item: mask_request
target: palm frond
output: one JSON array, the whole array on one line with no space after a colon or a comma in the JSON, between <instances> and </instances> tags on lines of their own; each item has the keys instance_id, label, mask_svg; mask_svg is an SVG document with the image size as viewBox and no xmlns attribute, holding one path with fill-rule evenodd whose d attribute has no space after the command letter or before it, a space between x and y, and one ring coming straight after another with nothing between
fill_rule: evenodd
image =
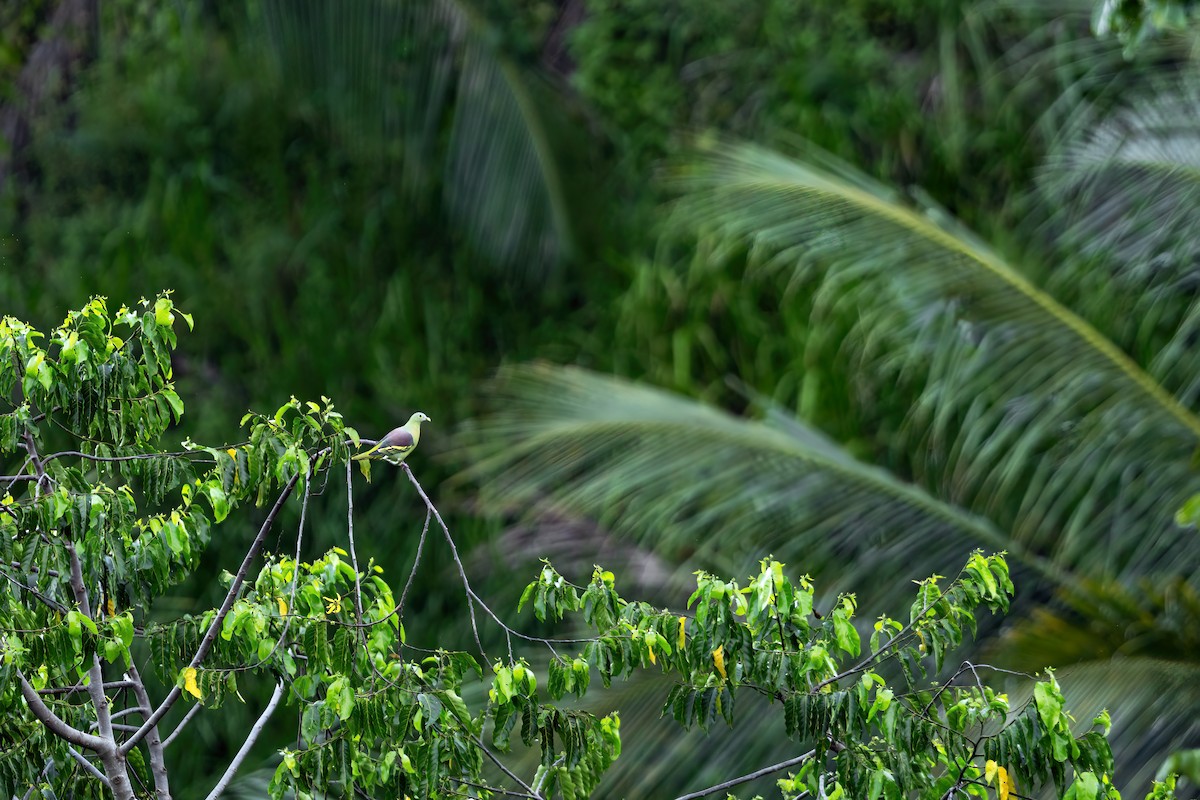
<instances>
[{"instance_id":1,"label":"palm frond","mask_svg":"<svg viewBox=\"0 0 1200 800\"><path fill-rule=\"evenodd\" d=\"M496 412L468 434L473 465L464 476L481 481L484 502L496 510L535 509L595 517L601 524L634 537L676 562L686 560L724 574L740 574L770 552L800 572L822 573L840 589L855 590L875 601L907 595L907 580L950 569L975 547L1000 550L1012 543L985 520L947 504L879 469L856 461L817 432L793 420L784 425L745 421L676 395L576 369L533 364L504 370L495 387ZM894 574L901 563L903 572L887 582L866 579L883 571ZM1041 570L1053 569L1032 557L1029 564Z\"/></svg>"},{"instance_id":2,"label":"palm frond","mask_svg":"<svg viewBox=\"0 0 1200 800\"><path fill-rule=\"evenodd\" d=\"M537 275L555 264L569 248L570 236L566 204L546 126L548 104L533 101L538 79L505 56L487 22L467 0L355 0L343 3L308 0L301 2L272 0L261 7L266 33L289 83L304 88L313 107L328 114L328 124L352 152L386 162L398 158L402 166L401 180L411 199L420 199L428 188L440 186L445 206L476 250L499 265Z\"/></svg>"},{"instance_id":3,"label":"palm frond","mask_svg":"<svg viewBox=\"0 0 1200 800\"><path fill-rule=\"evenodd\" d=\"M1200 592L1184 576L1165 579L1143 579L1130 586L1111 580L1083 580L1059 591L1056 604L1035 608L1030 617L1016 622L991 646L992 655L1019 669L1034 671L1050 664L1062 667L1101 659L1143 657L1190 661L1200 666Z\"/></svg>"},{"instance_id":4,"label":"palm frond","mask_svg":"<svg viewBox=\"0 0 1200 800\"><path fill-rule=\"evenodd\" d=\"M858 315L850 337L839 345L840 355L863 359L859 369L915 388L905 436L895 446L912 454L919 481L940 497L990 517L1028 549L1052 556L1061 563L1112 572L1188 569L1178 561L1182 538L1170 515L1198 484L1187 462L1200 437L1200 420L1116 345L936 208L913 208L894 193L824 155L809 151L799 160L751 146L724 143L707 152L679 181L684 194L673 215L677 229L710 231L750 245L759 253L762 268L786 272L820 270L825 280L815 297L818 313Z\"/></svg>"},{"instance_id":5,"label":"palm frond","mask_svg":"<svg viewBox=\"0 0 1200 800\"><path fill-rule=\"evenodd\" d=\"M1200 244L1194 234L1194 222L1200 209L1200 76L1190 71L1168 81L1160 81L1138 101L1110 115L1093 111L1071 136L1062 141L1044 166L1039 183L1050 218L1047 227L1065 258L1049 275L1052 286L1071 295L1072 305L1110 330L1113 336L1150 361L1149 372L1178 391L1186 403L1200 401L1200 384L1194 342L1200 334L1196 265L1200 257Z\"/></svg>"}]
</instances>

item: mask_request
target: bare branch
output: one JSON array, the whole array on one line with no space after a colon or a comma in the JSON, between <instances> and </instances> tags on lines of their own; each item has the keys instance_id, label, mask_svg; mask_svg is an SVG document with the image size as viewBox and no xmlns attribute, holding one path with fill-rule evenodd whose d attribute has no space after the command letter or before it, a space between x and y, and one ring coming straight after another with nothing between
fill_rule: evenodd
<instances>
[{"instance_id":1,"label":"bare branch","mask_svg":"<svg viewBox=\"0 0 1200 800\"><path fill-rule=\"evenodd\" d=\"M286 485L262 525L256 537L249 548L219 610L213 619L188 666L195 668L202 663L213 646L225 618L232 607L249 572L250 567L260 550L273 523L301 477L298 471ZM120 748L121 755L125 755L161 720L180 697L183 691L176 684L163 701L137 732L130 737Z\"/></svg>"},{"instance_id":2,"label":"bare branch","mask_svg":"<svg viewBox=\"0 0 1200 800\"><path fill-rule=\"evenodd\" d=\"M104 678L101 662L98 654L93 654L92 665L89 669L90 681L86 684L86 689L96 713L96 719L100 736L111 742L115 741L111 725L109 701L104 690ZM79 607L81 613L89 619L93 618L89 594L82 575L82 567L74 542L68 538L65 545L69 557L70 569L70 584L76 603Z\"/></svg>"},{"instance_id":3,"label":"bare branch","mask_svg":"<svg viewBox=\"0 0 1200 800\"><path fill-rule=\"evenodd\" d=\"M18 670L17 674L21 685L22 694L32 713L50 732L72 744L98 752L112 748L113 743L98 736L87 733L71 726L55 714L41 698L22 672Z\"/></svg>"},{"instance_id":4,"label":"bare branch","mask_svg":"<svg viewBox=\"0 0 1200 800\"><path fill-rule=\"evenodd\" d=\"M107 777L80 753L72 747L68 746L69 755L87 772L93 777L100 781L105 787L111 789L111 784Z\"/></svg>"},{"instance_id":5,"label":"bare branch","mask_svg":"<svg viewBox=\"0 0 1200 800\"><path fill-rule=\"evenodd\" d=\"M225 790L248 755L266 723L274 712L284 693L284 681L278 681L266 707L251 729L247 737L230 763L228 767L205 800L216 800Z\"/></svg>"},{"instance_id":6,"label":"bare branch","mask_svg":"<svg viewBox=\"0 0 1200 800\"><path fill-rule=\"evenodd\" d=\"M511 797L530 798L533 800L538 800L539 796L518 791L490 786L458 778L453 778L457 783L463 786L483 790L487 792Z\"/></svg>"},{"instance_id":7,"label":"bare branch","mask_svg":"<svg viewBox=\"0 0 1200 800\"><path fill-rule=\"evenodd\" d=\"M201 703L195 703L188 711L176 727L163 742L164 749L174 741L183 729L204 707Z\"/></svg>"},{"instance_id":8,"label":"bare branch","mask_svg":"<svg viewBox=\"0 0 1200 800\"><path fill-rule=\"evenodd\" d=\"M413 565L395 610L396 615L402 616L406 599L416 576L417 570L422 558L423 548L427 537L429 524L431 519L431 511L427 508L426 516L418 543Z\"/></svg>"},{"instance_id":9,"label":"bare branch","mask_svg":"<svg viewBox=\"0 0 1200 800\"><path fill-rule=\"evenodd\" d=\"M527 796L535 798L538 800L544 800L544 796L538 791L522 780L486 747L482 737L476 735L475 740L478 746L485 756L490 760L506 775L529 793Z\"/></svg>"},{"instance_id":10,"label":"bare branch","mask_svg":"<svg viewBox=\"0 0 1200 800\"><path fill-rule=\"evenodd\" d=\"M9 564L10 568L15 569L20 569L22 566L21 562L17 561L10 561ZM49 575L51 577L59 577L59 571L52 569L48 569L45 574ZM29 569L30 572L36 574L40 572L40 568L36 564L32 564Z\"/></svg>"},{"instance_id":11,"label":"bare branch","mask_svg":"<svg viewBox=\"0 0 1200 800\"><path fill-rule=\"evenodd\" d=\"M801 755L730 780L698 791L679 796L676 800L695 800L765 776L799 764L813 757L817 751L811 750Z\"/></svg>"},{"instance_id":12,"label":"bare branch","mask_svg":"<svg viewBox=\"0 0 1200 800\"><path fill-rule=\"evenodd\" d=\"M406 473L430 512L431 512L441 528L450 547L456 565L465 589L468 594L468 611L474 637L479 651L485 662L490 662L479 636L473 601L474 593L471 589L462 561L458 553L456 545L445 523L414 475L407 463L401 463L401 467Z\"/></svg>"},{"instance_id":13,"label":"bare branch","mask_svg":"<svg viewBox=\"0 0 1200 800\"><path fill-rule=\"evenodd\" d=\"M51 695L70 694L87 691L87 688L81 684L64 687L53 687L37 690L37 694L49 696ZM103 684L104 690L132 688L132 683L126 679L119 681L110 681Z\"/></svg>"},{"instance_id":14,"label":"bare branch","mask_svg":"<svg viewBox=\"0 0 1200 800\"><path fill-rule=\"evenodd\" d=\"M354 538L353 507L352 462L347 459L346 464L347 508L348 540L355 585L354 599L355 605L357 626L354 633L365 642L366 636L363 630L363 615L361 593L361 582Z\"/></svg>"},{"instance_id":15,"label":"bare branch","mask_svg":"<svg viewBox=\"0 0 1200 800\"><path fill-rule=\"evenodd\" d=\"M168 777L163 754L164 747L157 724L145 735L151 771L155 787L155 794L158 800L171 800ZM127 673L133 684L133 693L143 714L150 714L153 707L146 689L135 664L131 660ZM138 726L119 726L137 732Z\"/></svg>"},{"instance_id":16,"label":"bare branch","mask_svg":"<svg viewBox=\"0 0 1200 800\"><path fill-rule=\"evenodd\" d=\"M156 459L170 457L181 458L196 455L193 451L171 452L140 454L124 456L99 456L79 451L61 451L47 455L42 459L42 463L47 463L52 460L70 457L96 462L109 463L114 463ZM203 463L211 463L212 459L188 459Z\"/></svg>"}]
</instances>

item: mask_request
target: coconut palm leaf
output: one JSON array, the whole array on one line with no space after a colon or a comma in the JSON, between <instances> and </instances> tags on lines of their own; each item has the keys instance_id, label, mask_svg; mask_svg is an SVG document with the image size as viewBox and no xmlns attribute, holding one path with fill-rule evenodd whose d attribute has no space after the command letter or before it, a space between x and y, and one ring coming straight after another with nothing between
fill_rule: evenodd
<instances>
[{"instance_id":1,"label":"coconut palm leaf","mask_svg":"<svg viewBox=\"0 0 1200 800\"><path fill-rule=\"evenodd\" d=\"M465 0L357 0L335 3L324 0L271 0L262 5L263 30L290 85L299 86L351 152L389 164L398 155L402 165L401 181L412 200L422 200L428 188L440 186L445 207L470 242L486 257L513 270L541 273L555 264L568 248L570 239L565 200L547 130L549 104L534 101L540 79L522 69L499 49L499 40L478 10Z\"/></svg>"},{"instance_id":2,"label":"coconut palm leaf","mask_svg":"<svg viewBox=\"0 0 1200 800\"><path fill-rule=\"evenodd\" d=\"M1188 462L1200 436L1200 420L1116 345L935 208L917 208L853 170L811 150L800 160L747 145L722 144L705 154L679 182L684 194L673 216L677 227L708 230L750 244L760 255L764 270L824 270L825 286L816 294L817 309L856 309L859 319L841 350L863 360L861 369L899 378L917 376L905 436L897 445L914 454L916 475L941 498L987 515L1028 549L1050 555L1063 564L1113 572L1148 573L1163 569L1187 569L1177 561L1182 540L1170 516L1197 484Z\"/></svg>"},{"instance_id":3,"label":"coconut palm leaf","mask_svg":"<svg viewBox=\"0 0 1200 800\"><path fill-rule=\"evenodd\" d=\"M827 589L854 589L876 601L908 596L907 580L950 569L975 547L996 550L1014 544L985 520L951 506L879 469L856 461L818 432L794 420L749 422L676 395L577 369L535 365L505 369L496 385L497 412L472 436L472 467L465 477L481 479L485 502L496 508L529 508L596 517L601 524L634 537L677 561L689 561L724 574L739 575L769 552L798 570L836 576L838 584ZM900 563L904 573L872 590L866 580L884 569L894 573ZM1045 572L1056 572L1046 561L1030 556L1027 566Z\"/></svg>"},{"instance_id":4,"label":"coconut palm leaf","mask_svg":"<svg viewBox=\"0 0 1200 800\"><path fill-rule=\"evenodd\" d=\"M1192 405L1200 398L1200 377L1193 346L1200 333L1200 308L1196 303L1196 263L1200 256L1200 244L1194 234L1194 222L1200 210L1200 78L1193 71L1159 83L1134 103L1108 116L1092 110L1078 132L1061 143L1045 164L1039 182L1049 219L1047 226L1064 258L1049 274L1050 285L1071 299L1072 306L1107 329L1108 333L1150 363L1148 371Z\"/></svg>"},{"instance_id":5,"label":"coconut palm leaf","mask_svg":"<svg viewBox=\"0 0 1200 800\"><path fill-rule=\"evenodd\" d=\"M803 570L823 568L855 588L902 583L906 575L944 570L972 546L1005 547L1040 575L1068 585L1078 576L1193 576L1200 554L1173 519L1174 510L1200 488L1191 464L1200 431L1195 415L1115 343L937 210L913 204L816 152L798 160L750 147L724 144L707 154L681 182L685 196L674 210L674 225L750 247L760 269L788 281L808 271L823 279L812 300L817 316L853 320L845 339L816 357L849 359L875 391L891 389L909 398L911 409L894 448L907 453L917 486L854 460L811 427L775 412L763 423L749 423L676 397L571 370L543 366L506 370L497 386L497 413L474 430L476 476L497 505L532 505L588 515L650 543L673 558L692 557L735 575L746 561L771 552ZM1187 742L1188 731L1176 725L1145 751L1126 751L1142 769ZM1144 741L1148 716L1119 717L1121 741Z\"/></svg>"}]
</instances>

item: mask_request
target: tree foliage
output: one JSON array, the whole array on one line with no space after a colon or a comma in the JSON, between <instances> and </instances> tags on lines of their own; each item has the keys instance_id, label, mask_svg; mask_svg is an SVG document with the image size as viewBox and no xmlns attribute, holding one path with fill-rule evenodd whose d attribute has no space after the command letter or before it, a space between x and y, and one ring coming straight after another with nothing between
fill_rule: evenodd
<instances>
[{"instance_id":1,"label":"tree foliage","mask_svg":"<svg viewBox=\"0 0 1200 800\"><path fill-rule=\"evenodd\" d=\"M520 598L543 623L578 617L591 633L581 639L549 640L517 633L483 603L470 585L447 527L406 464L403 469L428 509L418 554L434 518L456 558L478 650L472 653L409 646L403 622L408 585L398 599L373 558L359 564L350 505L345 543L311 562L300 561L304 512L291 554L264 550L281 508L299 497L303 510L343 466L352 503L350 449L359 439L330 402L287 402L272 415L245 414L245 440L213 448L186 441L179 452L160 451L161 438L185 411L171 378L176 321L193 322L166 294L110 313L105 299L95 298L47 335L9 316L0 323L0 387L11 408L0 417L0 451L17 466L2 478L0 628L1 789L6 796L170 798L170 760L165 752L200 708L215 710L265 679L275 690L209 797L223 793L280 703L296 708L294 743L279 750L270 796L489 797L514 790L536 799L589 797L622 750L617 712L598 716L559 702L594 695L593 674L605 685L643 670L663 671L674 683L662 709L686 728L735 723L735 699L746 691L769 697L803 754L766 772L789 770L778 782L784 796L879 797L1010 796L1017 786L1052 785L1063 798L1113 798L1106 718L1075 734L1052 673L1037 681L1032 700L1017 709L983 679L991 668L966 662L947 680L928 682L975 627L979 610L1006 611L1013 589L1004 557L974 553L957 577L922 580L906 617L879 617L864 646L851 593L820 610L808 577L791 578L780 561L766 558L744 586L702 571L685 611L670 611L620 597L612 574L597 566L587 585L573 585L548 564ZM221 606L170 618L160 605L197 566L216 530L229 537L254 506L270 508L227 585ZM521 742L541 752L537 771L525 781L502 761L519 725ZM508 638L507 655L490 660L478 636L476 610L483 610ZM545 645L549 661L531 663L512 649L513 636ZM484 678L483 663L492 669L486 700L472 708L466 686ZM194 709L166 730L166 715L181 701Z\"/></svg>"}]
</instances>

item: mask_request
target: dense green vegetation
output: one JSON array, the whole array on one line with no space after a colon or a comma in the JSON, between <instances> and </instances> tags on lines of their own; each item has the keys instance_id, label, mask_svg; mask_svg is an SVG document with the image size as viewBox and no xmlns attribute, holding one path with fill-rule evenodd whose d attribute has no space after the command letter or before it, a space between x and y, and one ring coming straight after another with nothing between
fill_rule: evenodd
<instances>
[{"instance_id":1,"label":"dense green vegetation","mask_svg":"<svg viewBox=\"0 0 1200 800\"><path fill-rule=\"evenodd\" d=\"M266 684L274 687L257 722L229 744L236 749L208 797L216 799L235 779L279 707L292 707L296 718L265 793L272 798L383 796L413 798L521 796L539 800L589 798L622 752L619 711L596 715L560 703L569 695L586 700L616 680L646 671L671 676L674 684L662 707L685 729L735 723L737 696L757 693L782 711L786 737L808 752L688 796L708 796L764 776L774 777L785 800L810 796L887 798L1000 797L1046 785L1069 800L1116 800L1107 713L1077 735L1052 671L1035 679L1032 698L1018 708L980 677L996 668L966 661L943 682L925 683L977 627L979 611L1006 612L1014 589L1004 557L974 552L955 577L932 576L920 582L906 618L879 617L866 637L856 628L857 597L844 593L822 611L808 576L793 580L779 561L764 558L745 586L699 570L685 611L621 598L614 574L596 565L587 584L574 584L546 563L517 603L542 623L581 619L589 634L580 638L540 638L515 631L476 595L443 518L407 464L399 465L427 509L410 575L419 573L427 539L443 538L453 555L475 646L467 652L411 645L405 622L411 577L397 597L368 548L357 544L353 506L354 460L370 481L372 460L350 455L363 444L328 398L304 402L293 398L271 415L246 413L241 442L163 451L160 438L186 412L171 373L177 322L194 323L164 295L112 311L97 297L46 334L13 317L0 318L0 391L13 408L0 417L0 455L22 458L0 498L0 716L0 791L5 795L170 799L176 764L188 762L189 723ZM238 569L223 574L220 606L173 616L163 605L209 549L215 534ZM344 468L347 492L345 542L311 561L300 561L307 511L323 503L325 486ZM539 754L538 767L526 778L505 764L519 725L520 743ZM236 522L252 505L271 508L248 546L237 544ZM490 657L479 634L479 618L506 639L507 651ZM280 510L299 501L301 518L295 533L275 531ZM514 640L546 647L536 667L514 653ZM485 698L474 708L463 697L484 681L484 664L494 672ZM1150 800L1173 799L1173 777L1152 787ZM546 658L547 680L539 692L537 673Z\"/></svg>"},{"instance_id":2,"label":"dense green vegetation","mask_svg":"<svg viewBox=\"0 0 1200 800\"><path fill-rule=\"evenodd\" d=\"M290 397L336 397L349 425L376 437L419 408L432 416L418 456L425 485L441 485L453 527L508 600L506 567L525 569L546 554L586 571L603 547L652 566L651 596L694 568L744 575L767 551L871 603L903 585L866 579L902 563L915 579L957 568L973 547L1008 548L1028 592L1008 625L982 631L991 659L1033 671L1054 662L1071 706L1113 709L1118 785L1142 791L1171 751L1198 745L1194 531L1177 528L1172 516L1197 487L1194 255L1196 106L1186 3L1109 3L1114 37L1093 36L1093 2L693 2L496 0L436 3L378 0L175 4L100 2L93 43L29 120L32 143L15 151L0 200L0 309L49 328L96 293L119 305L173 287L175 301L203 320L172 367L189 405L177 436L221 440L248 408L276 408ZM741 732L735 749L714 734L703 777L674 756L605 786L619 796L663 796L689 779L741 774L765 762L776 736ZM23 66L54 33L55 2L26 3L0 36L4 113L21 106ZM414 498L374 483L355 504L390 573L411 561L416 543L397 523L423 512ZM448 558L431 553L417 614L462 621ZM232 706L222 719L196 723L197 744L220 754L250 721ZM228 556L219 541L183 593L205 607L220 600L213 576ZM335 544L344 521L334 502L312 509L311 558ZM675 392L670 396L579 372L513 366L536 360L612 373ZM622 537L619 546L581 518L597 519ZM444 644L463 647L470 635L458 625Z\"/></svg>"}]
</instances>

